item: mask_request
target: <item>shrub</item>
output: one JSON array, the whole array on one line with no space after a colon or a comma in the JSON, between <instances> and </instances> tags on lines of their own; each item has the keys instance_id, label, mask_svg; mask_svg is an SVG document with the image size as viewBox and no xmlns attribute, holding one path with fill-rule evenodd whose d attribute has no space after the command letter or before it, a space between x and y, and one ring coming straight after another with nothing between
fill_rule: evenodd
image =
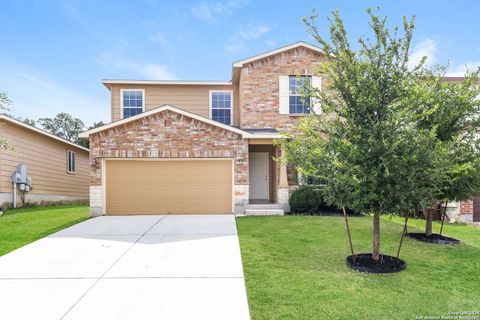
<instances>
[{"instance_id":1,"label":"shrub","mask_svg":"<svg viewBox=\"0 0 480 320\"><path fill-rule=\"evenodd\" d=\"M340 209L327 204L324 199L323 192L321 187L311 186L302 186L295 190L292 194L289 201L292 213L302 213L313 214L318 213L324 211L336 211Z\"/></svg>"}]
</instances>

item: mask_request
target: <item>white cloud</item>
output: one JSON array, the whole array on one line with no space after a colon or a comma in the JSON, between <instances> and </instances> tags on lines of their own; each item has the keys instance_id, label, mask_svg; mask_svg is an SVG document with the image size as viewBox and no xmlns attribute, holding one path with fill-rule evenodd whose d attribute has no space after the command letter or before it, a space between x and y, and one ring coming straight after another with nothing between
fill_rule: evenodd
<instances>
[{"instance_id":1,"label":"white cloud","mask_svg":"<svg viewBox=\"0 0 480 320\"><path fill-rule=\"evenodd\" d=\"M176 76L168 70L166 66L161 64L155 63L142 63L121 57L121 56L107 52L102 52L97 60L102 66L108 69L115 70L121 70L131 72L136 74L142 77L146 80L171 80L176 79Z\"/></svg>"},{"instance_id":2,"label":"white cloud","mask_svg":"<svg viewBox=\"0 0 480 320\"><path fill-rule=\"evenodd\" d=\"M216 16L226 12L227 10L226 6L223 4L219 2L209 3L203 2L191 8L191 13L194 17L204 21L207 22L214 22L216 18Z\"/></svg>"},{"instance_id":3,"label":"white cloud","mask_svg":"<svg viewBox=\"0 0 480 320\"><path fill-rule=\"evenodd\" d=\"M156 32L158 33L151 34L148 38L148 40L152 42L157 43L163 46L168 45L168 42L162 32Z\"/></svg>"},{"instance_id":4,"label":"white cloud","mask_svg":"<svg viewBox=\"0 0 480 320\"><path fill-rule=\"evenodd\" d=\"M207 1L203 1L194 6L190 8L190 12L192 16L205 22L212 23L216 22L218 16L224 15L228 15L232 14L234 9L240 8L249 2L245 0L231 0L226 2L221 2L217 1L211 2Z\"/></svg>"},{"instance_id":5,"label":"white cloud","mask_svg":"<svg viewBox=\"0 0 480 320\"><path fill-rule=\"evenodd\" d=\"M90 125L95 121L103 121L108 122L110 118L110 105L107 93L101 97L80 90L73 85L66 84L60 79L56 79L47 73L26 65L11 64L7 65L0 65L1 72L0 75L0 87L7 92L9 97L13 102L13 107L12 114L36 120L43 117L52 117L61 112L66 112L81 119L86 125Z\"/></svg>"},{"instance_id":6,"label":"white cloud","mask_svg":"<svg viewBox=\"0 0 480 320\"><path fill-rule=\"evenodd\" d=\"M263 23L253 24L242 25L238 27L236 31L231 37L228 43L224 47L225 52L230 55L244 54L250 51L250 48L247 41L258 39L269 32L271 31L271 27Z\"/></svg>"},{"instance_id":7,"label":"white cloud","mask_svg":"<svg viewBox=\"0 0 480 320\"><path fill-rule=\"evenodd\" d=\"M480 61L468 61L463 64L459 65L449 68L449 69L446 75L449 76L456 76L460 77L464 76L467 71L467 70L472 72L477 70L476 69L480 66Z\"/></svg>"},{"instance_id":8,"label":"white cloud","mask_svg":"<svg viewBox=\"0 0 480 320\"><path fill-rule=\"evenodd\" d=\"M425 38L415 46L412 53L409 58L409 67L412 68L418 64L425 55L427 58L425 65L428 67L434 66L432 65L437 62L437 48L438 42L430 38ZM447 71L446 76L456 76L460 77L464 76L467 71L475 71L480 65L480 61L467 61L467 62L453 66L450 66Z\"/></svg>"},{"instance_id":9,"label":"white cloud","mask_svg":"<svg viewBox=\"0 0 480 320\"><path fill-rule=\"evenodd\" d=\"M266 33L270 31L270 27L268 25L264 24L258 24L254 25L241 25L237 32L238 37L239 37L245 40L254 39L256 39L260 37Z\"/></svg>"},{"instance_id":10,"label":"white cloud","mask_svg":"<svg viewBox=\"0 0 480 320\"><path fill-rule=\"evenodd\" d=\"M144 76L148 79L161 80L172 80L177 78L170 72L167 69L164 65L158 64L146 64L144 65L138 65L137 67L139 70L140 75Z\"/></svg>"},{"instance_id":11,"label":"white cloud","mask_svg":"<svg viewBox=\"0 0 480 320\"><path fill-rule=\"evenodd\" d=\"M249 52L250 48L245 42L241 41L238 41L234 40L236 41L231 41L226 45L224 47L225 52L229 55L233 56L234 55L244 54Z\"/></svg>"},{"instance_id":12,"label":"white cloud","mask_svg":"<svg viewBox=\"0 0 480 320\"><path fill-rule=\"evenodd\" d=\"M422 59L425 55L427 58L425 65L428 66L432 66L436 59L437 47L437 43L434 39L426 38L420 42L414 47L413 51L409 57L409 67L412 68L416 66Z\"/></svg>"}]
</instances>

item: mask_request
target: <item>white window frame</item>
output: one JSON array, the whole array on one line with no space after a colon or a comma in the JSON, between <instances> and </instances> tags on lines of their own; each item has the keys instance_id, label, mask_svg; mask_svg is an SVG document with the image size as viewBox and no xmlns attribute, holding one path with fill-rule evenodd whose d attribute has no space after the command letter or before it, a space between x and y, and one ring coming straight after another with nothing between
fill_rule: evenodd
<instances>
[{"instance_id":1,"label":"white window frame","mask_svg":"<svg viewBox=\"0 0 480 320\"><path fill-rule=\"evenodd\" d=\"M312 86L313 80L313 76L311 75L289 75L288 78L288 98L289 96L288 105L288 111L290 115L301 115L312 114L313 112L313 100L311 96L310 95L310 100L309 113L291 113L290 110L290 97L302 97L301 95L297 94L292 94L290 88L290 77L296 77L294 78L304 77L308 77L310 80L310 86Z\"/></svg>"},{"instance_id":2,"label":"white window frame","mask_svg":"<svg viewBox=\"0 0 480 320\"><path fill-rule=\"evenodd\" d=\"M230 124L228 125L233 125L234 105L234 95L233 90L209 90L209 117L212 121L213 120L212 113L212 99L213 93L223 93L227 92L230 93L231 98L230 115Z\"/></svg>"},{"instance_id":3,"label":"white window frame","mask_svg":"<svg viewBox=\"0 0 480 320\"><path fill-rule=\"evenodd\" d=\"M76 172L76 152L71 150L67 149L66 158L67 162L66 165L67 173L71 174L75 174ZM71 165L71 161L73 158L73 166ZM69 170L72 169L74 170Z\"/></svg>"},{"instance_id":4,"label":"white window frame","mask_svg":"<svg viewBox=\"0 0 480 320\"><path fill-rule=\"evenodd\" d=\"M145 89L138 88L122 88L124 89L120 89L120 111L121 119L124 119L124 113L123 96L123 92L126 91L141 91L142 93L142 112L145 112L145 106L146 104L145 99L146 101L145 93Z\"/></svg>"}]
</instances>

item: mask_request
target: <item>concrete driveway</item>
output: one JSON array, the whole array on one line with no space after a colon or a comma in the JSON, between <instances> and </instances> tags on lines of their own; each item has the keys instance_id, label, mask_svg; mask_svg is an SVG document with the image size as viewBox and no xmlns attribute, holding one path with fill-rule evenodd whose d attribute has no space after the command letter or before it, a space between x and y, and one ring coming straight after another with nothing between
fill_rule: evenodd
<instances>
[{"instance_id":1,"label":"concrete driveway","mask_svg":"<svg viewBox=\"0 0 480 320\"><path fill-rule=\"evenodd\" d=\"M46 319L50 320L69 319L93 320L134 319L249 319L249 314L237 233L234 215L170 215L166 216L152 216L98 217L73 226L23 247L0 258L0 319Z\"/></svg>"}]
</instances>

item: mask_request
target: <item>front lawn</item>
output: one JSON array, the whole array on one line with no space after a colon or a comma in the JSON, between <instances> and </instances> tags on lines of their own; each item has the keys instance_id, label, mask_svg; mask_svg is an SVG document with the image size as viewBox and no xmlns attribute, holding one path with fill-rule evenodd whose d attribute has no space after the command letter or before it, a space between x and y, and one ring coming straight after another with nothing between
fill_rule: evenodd
<instances>
[{"instance_id":1,"label":"front lawn","mask_svg":"<svg viewBox=\"0 0 480 320\"><path fill-rule=\"evenodd\" d=\"M0 256L5 254L18 248L50 234L85 220L89 217L89 211L87 206L53 206L49 207L36 207L13 209L6 211L3 216L0 216Z\"/></svg>"},{"instance_id":2,"label":"front lawn","mask_svg":"<svg viewBox=\"0 0 480 320\"><path fill-rule=\"evenodd\" d=\"M407 262L407 270L396 274L372 275L354 272L345 265L345 258L349 253L343 218L337 217L286 216L282 217L249 217L237 219L247 291L252 319L414 319L421 316L447 316L449 312L480 311L480 229L460 224L446 225L444 234L463 240L462 244L457 246L428 244L405 238L401 257ZM372 222L370 217L350 218L353 241L356 252L371 252L371 238ZM385 218L382 222L382 252L395 256L402 229L402 220ZM423 230L424 220L411 220L409 231ZM434 224L434 229L437 233L440 225Z\"/></svg>"}]
</instances>

